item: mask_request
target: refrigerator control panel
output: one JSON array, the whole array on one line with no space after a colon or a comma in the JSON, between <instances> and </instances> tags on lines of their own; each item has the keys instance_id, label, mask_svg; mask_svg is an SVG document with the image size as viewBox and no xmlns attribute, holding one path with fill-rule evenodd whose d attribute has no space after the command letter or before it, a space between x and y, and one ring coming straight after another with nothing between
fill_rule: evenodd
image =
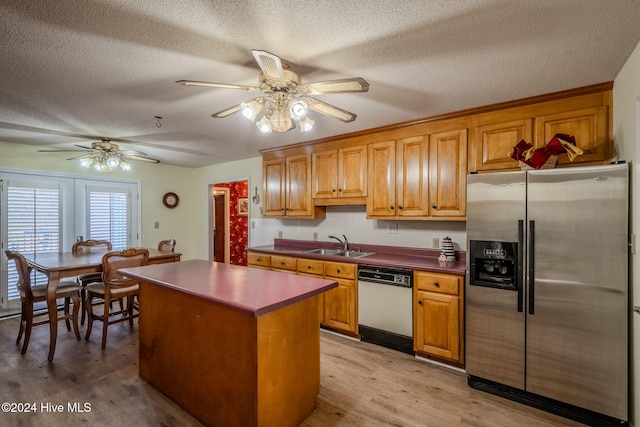
<instances>
[{"instance_id":1,"label":"refrigerator control panel","mask_svg":"<svg viewBox=\"0 0 640 427\"><path fill-rule=\"evenodd\" d=\"M518 245L516 242L482 241L470 240L471 269L470 280L470 285L496 288L510 290L517 290L518 261Z\"/></svg>"}]
</instances>

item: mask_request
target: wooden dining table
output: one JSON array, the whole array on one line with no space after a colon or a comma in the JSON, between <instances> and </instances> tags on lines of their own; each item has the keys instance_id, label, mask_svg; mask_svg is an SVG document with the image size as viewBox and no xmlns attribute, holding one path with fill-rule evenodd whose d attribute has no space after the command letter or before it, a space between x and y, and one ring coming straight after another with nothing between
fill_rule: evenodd
<instances>
[{"instance_id":1,"label":"wooden dining table","mask_svg":"<svg viewBox=\"0 0 640 427\"><path fill-rule=\"evenodd\" d=\"M83 274L102 271L102 257L109 251L104 251L76 253L69 252L24 254L28 264L32 268L45 274L48 278L47 289L47 306L50 330L50 343L48 360L52 362L55 351L58 327L57 316L56 290L61 279L76 276ZM161 251L155 248L146 248L149 252L148 264L160 264L180 261L181 253L166 251Z\"/></svg>"}]
</instances>

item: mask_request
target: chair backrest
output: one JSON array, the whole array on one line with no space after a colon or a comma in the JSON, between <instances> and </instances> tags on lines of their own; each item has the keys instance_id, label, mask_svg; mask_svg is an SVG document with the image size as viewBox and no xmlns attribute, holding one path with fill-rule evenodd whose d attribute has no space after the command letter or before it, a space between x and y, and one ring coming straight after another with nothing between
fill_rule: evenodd
<instances>
[{"instance_id":1,"label":"chair backrest","mask_svg":"<svg viewBox=\"0 0 640 427\"><path fill-rule=\"evenodd\" d=\"M30 274L31 270L24 256L18 252L6 250L5 253L9 260L14 260L16 269L18 274L18 280L16 284L16 287L22 297L25 295L31 297L31 279Z\"/></svg>"},{"instance_id":2,"label":"chair backrest","mask_svg":"<svg viewBox=\"0 0 640 427\"><path fill-rule=\"evenodd\" d=\"M171 239L167 240L163 240L159 242L158 246L158 250L163 251L167 251L174 252L176 242L175 239Z\"/></svg>"},{"instance_id":3,"label":"chair backrest","mask_svg":"<svg viewBox=\"0 0 640 427\"><path fill-rule=\"evenodd\" d=\"M132 286L138 283L138 279L127 278L117 272L119 269L142 266L147 264L149 256L149 250L141 248L130 248L122 251L110 252L104 255L102 259L102 279L105 284L112 287L127 287Z\"/></svg>"},{"instance_id":4,"label":"chair backrest","mask_svg":"<svg viewBox=\"0 0 640 427\"><path fill-rule=\"evenodd\" d=\"M76 242L72 247L72 252L74 253L87 252L108 251L112 250L112 245L109 241L105 240L94 240L90 239L85 241Z\"/></svg>"}]
</instances>

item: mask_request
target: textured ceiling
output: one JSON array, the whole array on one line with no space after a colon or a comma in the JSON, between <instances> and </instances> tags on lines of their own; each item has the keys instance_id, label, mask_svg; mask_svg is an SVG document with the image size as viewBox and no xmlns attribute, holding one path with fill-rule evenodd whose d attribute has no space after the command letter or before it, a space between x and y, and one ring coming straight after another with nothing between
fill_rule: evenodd
<instances>
[{"instance_id":1,"label":"textured ceiling","mask_svg":"<svg viewBox=\"0 0 640 427\"><path fill-rule=\"evenodd\" d=\"M258 150L367 129L474 107L613 80L640 39L640 1L634 0L339 0L276 1L260 0L82 0L2 0L0 8L0 140L66 150L105 137L117 140L123 149L141 150L167 164L195 167L258 156ZM255 97L255 93L237 90L187 87L173 83L181 79L257 85L259 69L249 50L264 49L288 61L305 82L362 76L371 85L368 93L318 95L318 99L358 114L357 119L349 124L311 112L317 126L311 133L290 132L264 134L238 113L224 119L213 119L210 114ZM62 159L70 154L41 154ZM154 116L163 116L160 128Z\"/></svg>"}]
</instances>

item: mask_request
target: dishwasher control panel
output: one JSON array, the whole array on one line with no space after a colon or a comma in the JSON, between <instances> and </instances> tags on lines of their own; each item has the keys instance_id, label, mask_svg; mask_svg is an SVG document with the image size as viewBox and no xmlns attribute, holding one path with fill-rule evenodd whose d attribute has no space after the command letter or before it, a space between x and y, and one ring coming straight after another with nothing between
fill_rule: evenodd
<instances>
[{"instance_id":1,"label":"dishwasher control panel","mask_svg":"<svg viewBox=\"0 0 640 427\"><path fill-rule=\"evenodd\" d=\"M407 287L413 287L413 271L409 270L392 268L381 267L365 265L360 265L358 271L358 280L363 281L368 281L385 284Z\"/></svg>"}]
</instances>

